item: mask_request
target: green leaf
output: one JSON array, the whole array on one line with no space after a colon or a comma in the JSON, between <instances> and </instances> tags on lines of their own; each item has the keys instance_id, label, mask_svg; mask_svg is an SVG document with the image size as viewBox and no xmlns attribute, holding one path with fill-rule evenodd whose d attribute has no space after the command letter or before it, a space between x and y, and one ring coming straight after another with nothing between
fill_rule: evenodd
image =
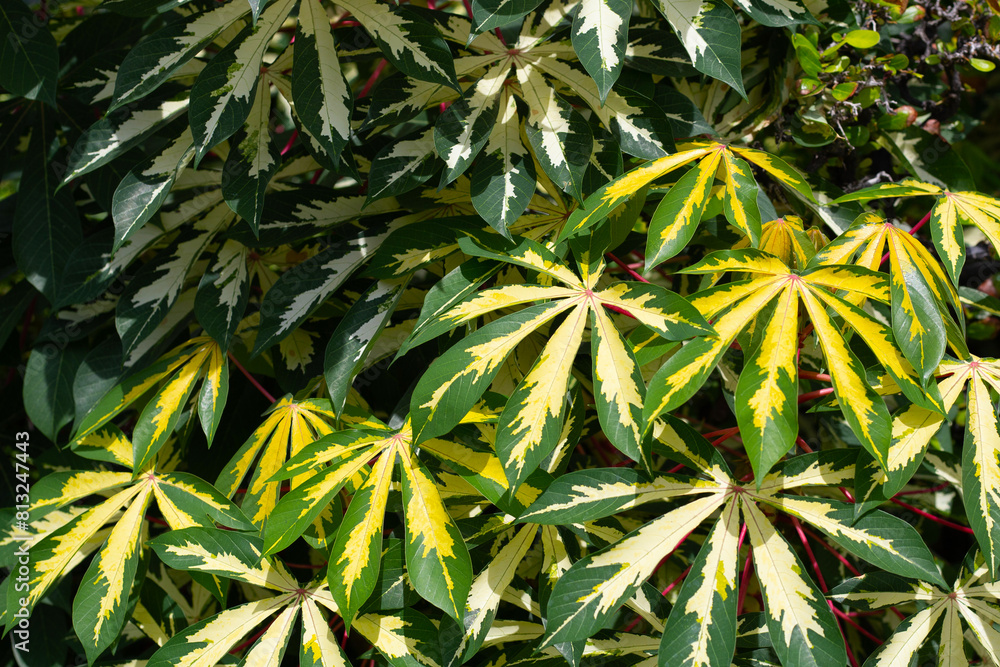
<instances>
[{"instance_id":1,"label":"green leaf","mask_svg":"<svg viewBox=\"0 0 1000 667\"><path fill-rule=\"evenodd\" d=\"M357 374L365 365L369 351L389 321L408 281L396 282L379 281L354 302L330 337L325 353L324 374L334 411L339 417L343 410L352 384Z\"/></svg>"},{"instance_id":2,"label":"green leaf","mask_svg":"<svg viewBox=\"0 0 1000 667\"><path fill-rule=\"evenodd\" d=\"M74 252L83 242L78 210L72 193L68 190L56 190L57 180L52 170L57 165L48 161L48 143L53 137L51 123L43 110L36 126L32 130L32 136L25 157L12 224L12 249L18 268L25 274L25 278L51 302L55 304L62 296L63 278L67 264Z\"/></svg>"},{"instance_id":3,"label":"green leaf","mask_svg":"<svg viewBox=\"0 0 1000 667\"><path fill-rule=\"evenodd\" d=\"M258 232L263 213L265 196L272 178L279 168L281 161L280 150L273 140L269 128L271 97L267 85L257 87L253 103L242 130L234 136L223 170L226 176L222 181L221 190L227 203L250 227L256 236Z\"/></svg>"},{"instance_id":4,"label":"green leaf","mask_svg":"<svg viewBox=\"0 0 1000 667\"><path fill-rule=\"evenodd\" d=\"M572 29L572 44L583 65L596 83L602 104L606 99L608 94L621 72L627 43L629 21L631 16L632 6L627 0L581 0L577 6Z\"/></svg>"},{"instance_id":5,"label":"green leaf","mask_svg":"<svg viewBox=\"0 0 1000 667\"><path fill-rule=\"evenodd\" d=\"M26 4L18 0L3 0L0 4L0 85L15 96L41 101L55 107L57 81L59 74L59 56L56 42L47 20L39 20Z\"/></svg>"},{"instance_id":6,"label":"green leaf","mask_svg":"<svg viewBox=\"0 0 1000 667\"><path fill-rule=\"evenodd\" d=\"M59 442L57 436L62 427L73 421L75 410L73 389L75 377L86 355L86 349L78 345L58 345L49 341L32 350L26 366L22 396L25 411L33 424L52 442Z\"/></svg>"},{"instance_id":7,"label":"green leaf","mask_svg":"<svg viewBox=\"0 0 1000 667\"><path fill-rule=\"evenodd\" d=\"M294 0L277 0L266 8L256 25L246 27L209 61L191 89L191 102L189 118L197 152L195 160L196 164L217 144L233 135L247 119L251 112L261 77L260 70L263 55L271 39L294 5ZM256 173L252 165L249 173ZM231 0L240 5L242 0Z\"/></svg>"},{"instance_id":8,"label":"green leaf","mask_svg":"<svg viewBox=\"0 0 1000 667\"><path fill-rule=\"evenodd\" d=\"M353 95L342 73L326 9L321 2L299 3L298 24L295 40L292 76L292 93L298 117L311 136L315 138L334 159L338 158L350 136L350 120L353 103Z\"/></svg>"},{"instance_id":9,"label":"green leaf","mask_svg":"<svg viewBox=\"0 0 1000 667\"><path fill-rule=\"evenodd\" d=\"M732 9L725 3L700 0L696 3L684 3L673 0L656 0L655 5L666 18L684 46L696 69L733 87L742 97L746 98L741 71L740 26Z\"/></svg>"},{"instance_id":10,"label":"green leaf","mask_svg":"<svg viewBox=\"0 0 1000 667\"><path fill-rule=\"evenodd\" d=\"M533 151L544 171L558 186L582 202L582 180L590 159L593 146L592 131L586 122L546 81L540 72L534 66L517 67L517 74L524 100L530 109L525 131Z\"/></svg>"}]
</instances>

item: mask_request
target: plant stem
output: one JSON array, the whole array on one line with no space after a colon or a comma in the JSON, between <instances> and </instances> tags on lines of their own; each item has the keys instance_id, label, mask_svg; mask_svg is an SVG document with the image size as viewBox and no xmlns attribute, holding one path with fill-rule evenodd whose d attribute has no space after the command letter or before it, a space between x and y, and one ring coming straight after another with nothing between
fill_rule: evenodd
<instances>
[{"instance_id":1,"label":"plant stem","mask_svg":"<svg viewBox=\"0 0 1000 667\"><path fill-rule=\"evenodd\" d=\"M229 358L243 374L271 404L275 403L276 399L243 367L231 352L227 353Z\"/></svg>"}]
</instances>

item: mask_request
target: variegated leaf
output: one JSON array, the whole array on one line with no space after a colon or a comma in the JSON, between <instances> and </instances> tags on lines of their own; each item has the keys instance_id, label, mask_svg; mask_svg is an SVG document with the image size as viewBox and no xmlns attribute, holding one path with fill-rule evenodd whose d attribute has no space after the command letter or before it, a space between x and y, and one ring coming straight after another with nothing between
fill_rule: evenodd
<instances>
[{"instance_id":1,"label":"variegated leaf","mask_svg":"<svg viewBox=\"0 0 1000 667\"><path fill-rule=\"evenodd\" d=\"M517 112L516 98L506 86L500 96L498 116L481 155L472 168L470 176L470 198L476 210L497 232L509 237L509 227L524 213L535 190L536 180L534 162L521 140L521 122Z\"/></svg>"},{"instance_id":2,"label":"variegated leaf","mask_svg":"<svg viewBox=\"0 0 1000 667\"><path fill-rule=\"evenodd\" d=\"M408 281L379 281L354 302L329 339L325 352L324 373L334 411L339 417L344 408L351 385L359 371L364 367L369 352L391 317Z\"/></svg>"},{"instance_id":3,"label":"variegated leaf","mask_svg":"<svg viewBox=\"0 0 1000 667\"><path fill-rule=\"evenodd\" d=\"M159 153L144 161L130 171L116 188L112 202L112 215L115 225L115 235L113 251L117 252L128 239L156 214L169 193L176 179L194 155L194 146L190 128L186 128Z\"/></svg>"},{"instance_id":4,"label":"variegated leaf","mask_svg":"<svg viewBox=\"0 0 1000 667\"><path fill-rule=\"evenodd\" d=\"M228 350L232 339L244 314L249 298L250 282L247 264L249 252L245 246L235 241L226 240L202 277L195 298L195 315L207 334L213 338L224 352Z\"/></svg>"},{"instance_id":5,"label":"variegated leaf","mask_svg":"<svg viewBox=\"0 0 1000 667\"><path fill-rule=\"evenodd\" d=\"M572 30L572 40L573 46L580 60L597 85L600 95L601 102L604 102L621 71L626 47L628 28L632 7L626 0L581 0L577 7Z\"/></svg>"},{"instance_id":6,"label":"variegated leaf","mask_svg":"<svg viewBox=\"0 0 1000 667\"><path fill-rule=\"evenodd\" d=\"M233 213L224 205L218 205L188 229L183 230L172 247L144 265L133 280L129 282L116 308L116 327L122 339L124 354L128 354L140 345L164 319L178 298L188 274L216 233L233 218Z\"/></svg>"},{"instance_id":7,"label":"variegated leaf","mask_svg":"<svg viewBox=\"0 0 1000 667\"><path fill-rule=\"evenodd\" d=\"M702 0L657 0L655 5L666 18L684 46L696 69L733 87L741 96L746 97L741 71L740 28L735 15L727 4Z\"/></svg>"},{"instance_id":8,"label":"variegated leaf","mask_svg":"<svg viewBox=\"0 0 1000 667\"><path fill-rule=\"evenodd\" d=\"M292 93L298 117L311 136L322 145L326 152L336 160L350 137L350 120L353 103L352 93L342 73L327 11L322 3L317 2L300 3L299 8L292 75Z\"/></svg>"},{"instance_id":9,"label":"variegated leaf","mask_svg":"<svg viewBox=\"0 0 1000 667\"><path fill-rule=\"evenodd\" d=\"M946 585L929 551L917 532L912 526L903 520L883 512L877 512L855 519L854 510L849 503L815 498L798 497L789 495L762 496L764 502L816 526L847 551L878 566L883 569L905 577L929 581L942 586Z\"/></svg>"},{"instance_id":10,"label":"variegated leaf","mask_svg":"<svg viewBox=\"0 0 1000 667\"><path fill-rule=\"evenodd\" d=\"M517 68L517 75L523 98L530 110L526 124L526 133L535 155L546 174L553 180L555 184L578 200L582 201L582 180L591 156L593 145L592 130L583 119L546 81L543 75L532 65Z\"/></svg>"},{"instance_id":11,"label":"variegated leaf","mask_svg":"<svg viewBox=\"0 0 1000 667\"><path fill-rule=\"evenodd\" d=\"M435 482L426 469L414 455L401 454L402 490L406 530L405 548L408 576L413 586L421 596L456 619L462 618L472 579L472 565L464 539L446 509Z\"/></svg>"},{"instance_id":12,"label":"variegated leaf","mask_svg":"<svg viewBox=\"0 0 1000 667\"><path fill-rule=\"evenodd\" d=\"M91 563L75 595L73 605L73 616L74 628L91 662L117 639L128 617L128 597L134 581L141 554L140 543L143 517L152 495L151 484L145 484L138 497L134 499L113 528L107 542Z\"/></svg>"},{"instance_id":13,"label":"variegated leaf","mask_svg":"<svg viewBox=\"0 0 1000 667\"><path fill-rule=\"evenodd\" d=\"M641 189L657 179L710 153L713 149L711 143L690 148L643 165L620 176L588 197L583 207L573 212L559 236L560 241L577 234L601 222L614 210Z\"/></svg>"},{"instance_id":14,"label":"variegated leaf","mask_svg":"<svg viewBox=\"0 0 1000 667\"><path fill-rule=\"evenodd\" d=\"M165 98L155 97L112 111L88 128L78 140L68 157L63 183L99 168L135 146L146 137L188 110L188 99L171 96Z\"/></svg>"},{"instance_id":15,"label":"variegated leaf","mask_svg":"<svg viewBox=\"0 0 1000 667\"><path fill-rule=\"evenodd\" d=\"M396 7L373 0L344 0L340 5L358 19L378 44L384 56L398 69L407 75L416 79L443 84L459 90L451 51L437 29L421 15L407 6Z\"/></svg>"},{"instance_id":16,"label":"variegated leaf","mask_svg":"<svg viewBox=\"0 0 1000 667\"><path fill-rule=\"evenodd\" d=\"M444 434L456 426L475 404L499 371L502 363L520 342L537 328L572 306L570 302L559 301L534 305L484 326L434 360L418 382L411 399L410 412L416 441Z\"/></svg>"},{"instance_id":17,"label":"variegated leaf","mask_svg":"<svg viewBox=\"0 0 1000 667\"><path fill-rule=\"evenodd\" d=\"M367 259L374 253L389 234L390 228L377 226L353 238L335 244L290 269L266 292L261 308L262 316L253 353L255 355L281 341L294 330Z\"/></svg>"},{"instance_id":18,"label":"variegated leaf","mask_svg":"<svg viewBox=\"0 0 1000 667\"><path fill-rule=\"evenodd\" d=\"M146 38L129 51L117 72L112 110L144 97L161 85L175 71L196 55L206 44L249 12L249 6L241 0L232 0L206 12L196 13L180 21L172 22Z\"/></svg>"},{"instance_id":19,"label":"variegated leaf","mask_svg":"<svg viewBox=\"0 0 1000 667\"><path fill-rule=\"evenodd\" d=\"M350 667L348 659L322 614L318 605L310 599L304 599L301 604L302 634L299 662L300 667Z\"/></svg>"},{"instance_id":20,"label":"variegated leaf","mask_svg":"<svg viewBox=\"0 0 1000 667\"><path fill-rule=\"evenodd\" d=\"M511 396L499 419L495 447L512 489L517 489L520 485L554 449L559 441L563 425L563 410L573 362L582 339L587 320L587 305L579 305L573 309L550 337L540 356Z\"/></svg>"},{"instance_id":21,"label":"variegated leaf","mask_svg":"<svg viewBox=\"0 0 1000 667\"><path fill-rule=\"evenodd\" d=\"M683 475L662 473L650 478L635 469L617 468L580 470L562 475L550 484L543 493L517 520L547 525L563 525L596 520L645 503L704 493L713 493L725 488L717 483Z\"/></svg>"},{"instance_id":22,"label":"variegated leaf","mask_svg":"<svg viewBox=\"0 0 1000 667\"><path fill-rule=\"evenodd\" d=\"M229 609L189 626L171 638L150 658L145 667L192 667L217 664L235 646L260 623L296 599L296 595L280 595L249 602Z\"/></svg>"},{"instance_id":23,"label":"variegated leaf","mask_svg":"<svg viewBox=\"0 0 1000 667\"><path fill-rule=\"evenodd\" d=\"M744 502L742 508L754 559L754 564L763 594L768 629L774 648L782 663L817 667L846 664L847 657L834 616L817 586L808 576L801 562L785 540L775 529L770 520L751 502Z\"/></svg>"},{"instance_id":24,"label":"variegated leaf","mask_svg":"<svg viewBox=\"0 0 1000 667\"><path fill-rule=\"evenodd\" d=\"M735 651L736 627L736 587L740 513L737 500L733 498L722 508L722 514L693 562L689 576L685 579L666 624L659 647L658 667L728 667Z\"/></svg>"},{"instance_id":25,"label":"variegated leaf","mask_svg":"<svg viewBox=\"0 0 1000 667\"><path fill-rule=\"evenodd\" d=\"M371 473L352 499L344 518L332 551L327 576L331 591L346 625L351 625L358 610L371 594L375 586L381 559L382 530L386 505L397 451L395 446L390 446L373 466Z\"/></svg>"},{"instance_id":26,"label":"variegated leaf","mask_svg":"<svg viewBox=\"0 0 1000 667\"><path fill-rule=\"evenodd\" d=\"M505 85L510 66L506 61L491 68L468 89L463 97L451 104L445 112L439 116L434 128L434 143L437 153L445 163L441 186L448 184L464 173L489 139L497 123L501 92Z\"/></svg>"},{"instance_id":27,"label":"variegated leaf","mask_svg":"<svg viewBox=\"0 0 1000 667\"><path fill-rule=\"evenodd\" d=\"M993 399L990 385L996 388L996 379L984 377L985 373L978 367L970 373L968 393L968 413L964 445L962 452L963 494L967 517L992 576L996 577L1000 571L1000 428L998 424L996 403Z\"/></svg>"},{"instance_id":28,"label":"variegated leaf","mask_svg":"<svg viewBox=\"0 0 1000 667\"><path fill-rule=\"evenodd\" d=\"M432 127L417 136L394 141L385 146L375 157L370 170L366 206L382 198L393 197L406 193L424 183L441 167L437 159Z\"/></svg>"},{"instance_id":29,"label":"variegated leaf","mask_svg":"<svg viewBox=\"0 0 1000 667\"><path fill-rule=\"evenodd\" d=\"M615 447L634 460L646 463L650 462L649 451L642 452L642 408L645 396L645 387L639 366L632 352L603 308L591 309L591 338L594 369L594 393L599 420L605 434Z\"/></svg>"},{"instance_id":30,"label":"variegated leaf","mask_svg":"<svg viewBox=\"0 0 1000 667\"><path fill-rule=\"evenodd\" d=\"M586 638L604 625L610 615L637 590L653 571L658 563L697 526L723 504L725 496L720 493L698 499L671 511L630 533L620 541L577 562L559 579L549 600L545 646Z\"/></svg>"},{"instance_id":31,"label":"variegated leaf","mask_svg":"<svg viewBox=\"0 0 1000 667\"><path fill-rule=\"evenodd\" d=\"M246 27L225 46L206 66L191 89L191 103L189 117L197 151L196 164L219 143L233 135L246 120L252 109L260 79L260 67L263 55L271 39L295 4L295 0L277 0L266 8L255 25Z\"/></svg>"},{"instance_id":32,"label":"variegated leaf","mask_svg":"<svg viewBox=\"0 0 1000 667\"><path fill-rule=\"evenodd\" d=\"M269 129L271 98L269 87L264 84L258 85L243 128L234 135L223 170L226 176L222 181L222 193L227 203L250 227L256 236L263 215L265 194L272 178L280 166L280 150L274 142Z\"/></svg>"}]
</instances>

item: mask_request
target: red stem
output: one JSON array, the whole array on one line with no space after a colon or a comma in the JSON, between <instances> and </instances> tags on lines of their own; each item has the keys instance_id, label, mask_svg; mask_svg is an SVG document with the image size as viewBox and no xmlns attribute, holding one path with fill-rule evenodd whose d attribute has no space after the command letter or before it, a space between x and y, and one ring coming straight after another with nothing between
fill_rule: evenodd
<instances>
[{"instance_id":1,"label":"red stem","mask_svg":"<svg viewBox=\"0 0 1000 667\"><path fill-rule=\"evenodd\" d=\"M927 224L930 219L932 211L930 211L915 225L914 225L908 233L912 236L913 235L926 224ZM880 262L880 266L885 264L890 258L890 253L886 252L883 256Z\"/></svg>"},{"instance_id":2,"label":"red stem","mask_svg":"<svg viewBox=\"0 0 1000 667\"><path fill-rule=\"evenodd\" d=\"M807 453L813 453L814 451L801 437L797 437L796 442L797 446Z\"/></svg>"},{"instance_id":3,"label":"red stem","mask_svg":"<svg viewBox=\"0 0 1000 667\"><path fill-rule=\"evenodd\" d=\"M832 381L832 377L828 374L824 374L798 369L798 375L800 379L804 379L822 381Z\"/></svg>"},{"instance_id":4,"label":"red stem","mask_svg":"<svg viewBox=\"0 0 1000 667\"><path fill-rule=\"evenodd\" d=\"M834 392L834 388L830 387L816 390L799 395L798 400L800 404L807 401L826 396Z\"/></svg>"},{"instance_id":5,"label":"red stem","mask_svg":"<svg viewBox=\"0 0 1000 667\"><path fill-rule=\"evenodd\" d=\"M752 571L752 547L749 547L741 578L740 587L738 598L737 611L737 617L741 614L743 609L745 597L747 591L749 578Z\"/></svg>"},{"instance_id":6,"label":"red stem","mask_svg":"<svg viewBox=\"0 0 1000 667\"><path fill-rule=\"evenodd\" d=\"M945 483L939 485L927 488L907 491L900 491L893 497L931 493L948 488L952 485L949 483Z\"/></svg>"},{"instance_id":7,"label":"red stem","mask_svg":"<svg viewBox=\"0 0 1000 667\"><path fill-rule=\"evenodd\" d=\"M243 374L271 404L275 403L276 399L242 366L231 352L227 353L229 358Z\"/></svg>"},{"instance_id":8,"label":"red stem","mask_svg":"<svg viewBox=\"0 0 1000 667\"><path fill-rule=\"evenodd\" d=\"M693 565L689 565L675 580L662 591L662 595L665 596L683 580L691 570L692 566Z\"/></svg>"},{"instance_id":9,"label":"red stem","mask_svg":"<svg viewBox=\"0 0 1000 667\"><path fill-rule=\"evenodd\" d=\"M810 564L816 576L822 592L827 594L828 588L812 549L797 517L792 516L791 519L793 526L798 535L806 553L810 561Z\"/></svg>"},{"instance_id":10,"label":"red stem","mask_svg":"<svg viewBox=\"0 0 1000 667\"><path fill-rule=\"evenodd\" d=\"M297 138L298 134L298 130L297 129L292 132L292 135L287 143L284 148L280 151L280 155L283 156L289 151Z\"/></svg>"},{"instance_id":11,"label":"red stem","mask_svg":"<svg viewBox=\"0 0 1000 667\"><path fill-rule=\"evenodd\" d=\"M624 269L630 276L639 281L646 283L650 282L635 271L625 262L613 254L611 253L606 253L605 256L620 267Z\"/></svg>"},{"instance_id":12,"label":"red stem","mask_svg":"<svg viewBox=\"0 0 1000 667\"><path fill-rule=\"evenodd\" d=\"M936 516L922 510L914 506L899 500L893 496L890 500L894 503L914 512L919 515L941 525L969 534L975 534L972 529Z\"/></svg>"},{"instance_id":13,"label":"red stem","mask_svg":"<svg viewBox=\"0 0 1000 667\"><path fill-rule=\"evenodd\" d=\"M378 63L374 71L359 93L358 98L363 98L367 96L385 68L388 62L383 57Z\"/></svg>"}]
</instances>

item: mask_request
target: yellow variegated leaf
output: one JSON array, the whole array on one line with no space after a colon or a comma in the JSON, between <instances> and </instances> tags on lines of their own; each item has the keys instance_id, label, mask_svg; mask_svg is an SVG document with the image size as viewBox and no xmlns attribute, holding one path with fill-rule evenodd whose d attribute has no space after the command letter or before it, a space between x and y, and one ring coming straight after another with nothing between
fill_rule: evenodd
<instances>
[{"instance_id":1,"label":"yellow variegated leaf","mask_svg":"<svg viewBox=\"0 0 1000 667\"><path fill-rule=\"evenodd\" d=\"M151 657L146 667L199 667L217 664L244 637L269 616L296 599L296 595L281 595L250 602L237 606L190 626L173 637Z\"/></svg>"},{"instance_id":2,"label":"yellow variegated leaf","mask_svg":"<svg viewBox=\"0 0 1000 667\"><path fill-rule=\"evenodd\" d=\"M254 644L242 663L243 667L280 667L291 631L299 611L299 606L289 605L278 616Z\"/></svg>"},{"instance_id":3,"label":"yellow variegated leaf","mask_svg":"<svg viewBox=\"0 0 1000 667\"><path fill-rule=\"evenodd\" d=\"M775 650L783 664L793 664L798 660L809 660L811 664L844 664L847 658L834 617L818 587L810 580L798 558L773 525L753 502L743 502L742 509L753 554L756 573L763 593L767 625Z\"/></svg>"},{"instance_id":4,"label":"yellow variegated leaf","mask_svg":"<svg viewBox=\"0 0 1000 667\"><path fill-rule=\"evenodd\" d=\"M309 598L304 598L301 603L302 629L302 642L299 663L301 667L349 667L349 662L327 623L324 619L318 605Z\"/></svg>"},{"instance_id":5,"label":"yellow variegated leaf","mask_svg":"<svg viewBox=\"0 0 1000 667\"><path fill-rule=\"evenodd\" d=\"M463 537L449 515L432 478L416 457L401 450L400 461L403 475L402 486L406 532L405 546L408 576L411 582L420 595L457 619L461 618L463 607L472 580L472 565Z\"/></svg>"},{"instance_id":6,"label":"yellow variegated leaf","mask_svg":"<svg viewBox=\"0 0 1000 667\"><path fill-rule=\"evenodd\" d=\"M575 307L550 338L542 354L511 396L500 418L496 441L496 451L503 464L507 478L512 488L517 488L524 480L556 446L562 429L562 414L572 366L586 326L588 307L584 304Z\"/></svg>"},{"instance_id":7,"label":"yellow variegated leaf","mask_svg":"<svg viewBox=\"0 0 1000 667\"><path fill-rule=\"evenodd\" d=\"M669 512L638 529L610 547L576 562L558 581L548 603L548 621L544 646L586 638L603 625L607 619L650 575L660 560L685 538L687 534L718 508L727 499L724 493L715 494L695 500Z\"/></svg>"},{"instance_id":8,"label":"yellow variegated leaf","mask_svg":"<svg viewBox=\"0 0 1000 667\"><path fill-rule=\"evenodd\" d=\"M331 591L346 623L350 623L357 611L374 589L379 570L384 516L397 450L396 444L383 451L364 484L357 491L344 518L331 554L328 576Z\"/></svg>"}]
</instances>

